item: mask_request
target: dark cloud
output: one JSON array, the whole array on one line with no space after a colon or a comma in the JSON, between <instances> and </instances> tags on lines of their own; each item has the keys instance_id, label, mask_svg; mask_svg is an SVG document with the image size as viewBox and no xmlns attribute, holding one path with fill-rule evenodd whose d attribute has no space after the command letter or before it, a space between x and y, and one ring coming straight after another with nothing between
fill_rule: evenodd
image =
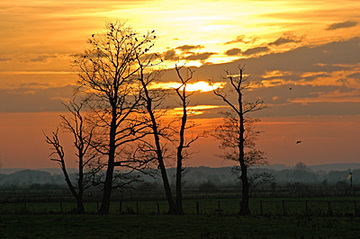
<instances>
[{"instance_id":1,"label":"dark cloud","mask_svg":"<svg viewBox=\"0 0 360 239\"><path fill-rule=\"evenodd\" d=\"M197 60L204 61L211 57L212 55L216 55L218 53L210 52L205 52L203 53L195 53L191 55L184 58L184 59L189 60Z\"/></svg>"},{"instance_id":2,"label":"dark cloud","mask_svg":"<svg viewBox=\"0 0 360 239\"><path fill-rule=\"evenodd\" d=\"M228 69L236 69L236 66L246 64L248 70L252 74L262 69L261 75L263 75L265 71L293 71L301 73L310 72L329 72L347 69L346 65L358 64L360 61L360 38L354 38L344 41L333 42L315 47L313 46L305 46L297 48L293 50L282 53L274 53L255 58L251 58L235 61L233 67Z\"/></svg>"},{"instance_id":3,"label":"dark cloud","mask_svg":"<svg viewBox=\"0 0 360 239\"><path fill-rule=\"evenodd\" d=\"M260 53L265 53L269 51L270 49L266 46L264 47L259 47L251 48L242 53L242 54L247 56Z\"/></svg>"},{"instance_id":4,"label":"dark cloud","mask_svg":"<svg viewBox=\"0 0 360 239\"><path fill-rule=\"evenodd\" d=\"M229 50L224 53L229 56L234 56L238 55L242 52L241 49L237 48L233 48Z\"/></svg>"},{"instance_id":5,"label":"dark cloud","mask_svg":"<svg viewBox=\"0 0 360 239\"><path fill-rule=\"evenodd\" d=\"M12 59L10 58L1 58L0 56L0 61L4 61L2 62L6 61L10 61Z\"/></svg>"},{"instance_id":6,"label":"dark cloud","mask_svg":"<svg viewBox=\"0 0 360 239\"><path fill-rule=\"evenodd\" d=\"M177 49L181 51L189 51L195 49L201 49L205 47L201 45L182 45L184 46L180 46L175 49Z\"/></svg>"},{"instance_id":7,"label":"dark cloud","mask_svg":"<svg viewBox=\"0 0 360 239\"><path fill-rule=\"evenodd\" d=\"M73 86L69 85L62 87L56 87L44 89L34 89L33 87L29 88L24 87L13 90L0 90L0 112L43 112L45 111L49 112L54 111L63 111L65 110L61 99L68 98L72 98L74 90ZM11 102L11 104L8 103Z\"/></svg>"},{"instance_id":8,"label":"dark cloud","mask_svg":"<svg viewBox=\"0 0 360 239\"><path fill-rule=\"evenodd\" d=\"M334 71L348 71L346 78L360 79L360 74L355 71L351 71L352 67L360 62L360 38L355 38L344 41L334 42L317 46L305 46L280 53L270 53L263 56L250 57L223 64L205 64L200 67L194 67L194 81L199 80L226 81L222 78L226 75L225 70L235 73L238 66L245 66L245 73L250 75L250 79L259 80L270 71L287 72L273 78L268 78L264 80L283 80L284 84L275 84L270 87L263 87L255 89L245 96L250 100L259 96L264 98L266 104L272 104L271 109L259 112L259 116L319 115L350 114L360 114L360 104L352 102L315 102L317 97L322 97L327 100L326 96L332 97L336 92L349 90L351 85L346 84L345 75L341 74L335 80L345 83L343 85L315 86L311 81L326 76L332 76ZM64 110L60 98L72 98L72 87L40 89L47 86L26 85L23 89L14 91L0 90L0 111L24 112L35 111L53 111ZM183 59L204 61L216 53L210 52L200 53L176 54L177 50L173 49L160 55L175 59ZM216 100L212 92L195 94L191 102L198 104L224 105L221 100ZM158 81L178 81L177 77L173 70L164 70L163 77ZM344 97L344 101L349 97L357 97L356 95L346 94L339 94L339 98ZM166 102L171 106L176 106L177 100L170 100ZM303 98L310 99L309 102L300 103ZM38 75L46 79L49 75ZM269 51L266 47L262 50ZM56 74L51 77L58 77Z\"/></svg>"},{"instance_id":9,"label":"dark cloud","mask_svg":"<svg viewBox=\"0 0 360 239\"><path fill-rule=\"evenodd\" d=\"M170 49L172 50L169 50L163 53L162 56L164 60L173 60L175 61L180 59L180 58L179 54L178 56L175 50L174 49Z\"/></svg>"},{"instance_id":10,"label":"dark cloud","mask_svg":"<svg viewBox=\"0 0 360 239\"><path fill-rule=\"evenodd\" d=\"M309 81L313 80L317 78L331 77L330 76L332 75L329 73L318 73L320 74L316 74L309 76L302 77L302 79Z\"/></svg>"},{"instance_id":11,"label":"dark cloud","mask_svg":"<svg viewBox=\"0 0 360 239\"><path fill-rule=\"evenodd\" d=\"M332 24L327 27L326 30L333 30L345 28L349 28L357 25L359 23L355 21L352 21L348 20L348 21L337 23Z\"/></svg>"},{"instance_id":12,"label":"dark cloud","mask_svg":"<svg viewBox=\"0 0 360 239\"><path fill-rule=\"evenodd\" d=\"M350 75L347 77L358 79L360 79L360 73L355 73Z\"/></svg>"},{"instance_id":13,"label":"dark cloud","mask_svg":"<svg viewBox=\"0 0 360 239\"><path fill-rule=\"evenodd\" d=\"M302 41L303 39L303 37L299 37L291 33L287 33L285 34L284 34L279 38L276 41L269 43L270 46L273 45L277 46L289 43L298 43Z\"/></svg>"},{"instance_id":14,"label":"dark cloud","mask_svg":"<svg viewBox=\"0 0 360 239\"><path fill-rule=\"evenodd\" d=\"M354 38L348 40L329 43L317 46L305 46L296 48L286 52L278 53L271 53L263 56L237 60L229 63L204 65L198 68L192 68L195 72L194 77L197 79L210 79L215 82L220 81L224 81L225 71L236 72L238 66L245 66L245 72L254 80L261 80L266 72L277 71L290 73L274 78L283 80L284 84L276 84L270 87L263 87L255 89L247 94L246 97L255 98L259 96L263 98L266 104L272 104L271 109L256 113L255 117L270 116L323 115L353 115L360 114L360 104L355 102L315 102L317 97L324 97L324 100L332 100L325 97L328 93L331 99L332 92L349 91L351 86L347 84L338 85L318 86L312 84L312 81L324 77L333 76L332 72L339 71L345 71L349 72L349 67L359 63L360 61L360 38ZM201 104L224 105L220 100L215 100L211 93L198 95L195 102L201 102ZM169 71L163 77L170 81L175 80L173 72ZM344 101L348 98L347 94L339 94L339 100L343 97ZM355 78L360 76L359 72L348 76ZM336 80L343 81L343 75L340 75ZM305 101L301 102L305 97ZM306 99L310 99L307 103ZM268 78L265 80L272 80Z\"/></svg>"},{"instance_id":15,"label":"dark cloud","mask_svg":"<svg viewBox=\"0 0 360 239\"><path fill-rule=\"evenodd\" d=\"M45 54L47 55L39 55L36 57L29 60L31 62L43 62L51 58L55 58L58 56L54 55L49 55Z\"/></svg>"},{"instance_id":16,"label":"dark cloud","mask_svg":"<svg viewBox=\"0 0 360 239\"><path fill-rule=\"evenodd\" d=\"M337 79L336 82L339 83L340 83L344 86L347 86L345 85L349 84L349 80L346 78L339 78L341 79Z\"/></svg>"},{"instance_id":17,"label":"dark cloud","mask_svg":"<svg viewBox=\"0 0 360 239\"><path fill-rule=\"evenodd\" d=\"M282 105L274 105L268 110L259 111L254 113L252 117L262 117L283 116L309 116L332 115L340 115L338 116L347 115L358 115L358 112L360 112L360 104L356 102L312 102L314 103L303 104L299 103L295 103Z\"/></svg>"},{"instance_id":18,"label":"dark cloud","mask_svg":"<svg viewBox=\"0 0 360 239\"><path fill-rule=\"evenodd\" d=\"M212 56L213 55L218 54L214 52L207 52L197 53L190 51L186 51L192 49L198 49L203 47L199 45L197 46L195 46L186 45L173 49L171 49L161 54L162 58L162 59L167 60L173 61L184 60L191 60L195 61L198 60L202 62L206 60ZM180 48L185 51L184 53L180 54L179 55L175 49L179 49Z\"/></svg>"},{"instance_id":19,"label":"dark cloud","mask_svg":"<svg viewBox=\"0 0 360 239\"><path fill-rule=\"evenodd\" d=\"M329 43L318 46L303 46L286 52L278 53L271 53L258 57L252 57L245 59L240 59L232 62L221 64L204 65L196 70L196 76L202 79L207 79L211 78L222 81L222 79L225 74L224 70L236 71L238 66L246 66L246 72L255 78L265 75L265 72L276 71L296 73L297 78L291 80L301 80L300 76L307 72L328 74L334 71L349 70L348 66L360 63L360 38L353 38L348 40Z\"/></svg>"},{"instance_id":20,"label":"dark cloud","mask_svg":"<svg viewBox=\"0 0 360 239\"><path fill-rule=\"evenodd\" d=\"M177 54L176 50L174 49L161 53L162 59L167 60L173 61L184 60L191 60L195 61L198 60L202 62L206 60L212 56L213 55L218 54L214 52L193 53L195 52L187 51L182 54ZM183 46L183 49L194 49L194 47L190 48L192 46Z\"/></svg>"},{"instance_id":21,"label":"dark cloud","mask_svg":"<svg viewBox=\"0 0 360 239\"><path fill-rule=\"evenodd\" d=\"M246 38L246 36L244 35L241 35L237 36L235 40L233 40L223 43L226 45L236 43L243 43L247 44L256 42L258 38L259 37L254 37Z\"/></svg>"}]
</instances>

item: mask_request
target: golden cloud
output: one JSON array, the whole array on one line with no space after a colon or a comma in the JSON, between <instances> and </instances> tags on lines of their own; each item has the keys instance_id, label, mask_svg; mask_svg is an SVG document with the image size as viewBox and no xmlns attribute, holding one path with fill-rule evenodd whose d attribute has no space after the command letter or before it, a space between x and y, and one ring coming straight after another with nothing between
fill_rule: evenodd
<instances>
[{"instance_id":1,"label":"golden cloud","mask_svg":"<svg viewBox=\"0 0 360 239\"><path fill-rule=\"evenodd\" d=\"M200 115L205 113L203 112L207 110L216 109L221 107L223 106L209 105L198 105L196 106L188 106L187 109L187 114L190 115ZM183 108L181 107L177 107L167 111L167 115L170 116L178 115L182 114Z\"/></svg>"},{"instance_id":2,"label":"golden cloud","mask_svg":"<svg viewBox=\"0 0 360 239\"><path fill-rule=\"evenodd\" d=\"M188 83L186 86L186 91L189 92L201 92L201 93L205 92L209 92L215 89L221 88L225 88L224 87L226 83L224 82L216 82L212 84L209 83L204 81L199 81L195 83ZM154 82L148 87L151 89L175 89L180 87L182 83L174 82Z\"/></svg>"}]
</instances>

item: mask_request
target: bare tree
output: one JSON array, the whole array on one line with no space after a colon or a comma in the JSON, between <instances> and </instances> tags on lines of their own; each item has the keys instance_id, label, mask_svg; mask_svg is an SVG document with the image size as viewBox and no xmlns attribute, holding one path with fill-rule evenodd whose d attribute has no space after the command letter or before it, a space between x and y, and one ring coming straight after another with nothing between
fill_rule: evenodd
<instances>
[{"instance_id":1,"label":"bare tree","mask_svg":"<svg viewBox=\"0 0 360 239\"><path fill-rule=\"evenodd\" d=\"M166 110L162 108L166 96L168 96L168 90L160 89L151 89L150 84L160 77L158 72L152 72L145 77L144 68L145 65L140 63L140 60L138 65L142 65L139 79L142 86L142 95L144 107L148 114L148 118L147 122L151 130L153 137L152 143L150 140L143 140L143 143L139 149L140 152L151 160L156 159L158 166L160 170L169 207L168 214L184 214L182 203L182 188L183 160L185 157L184 149L189 147L198 137L194 137L186 143L185 136L185 131L187 128L187 115L188 97L189 95L186 91L186 87L189 81L192 79L193 71L187 68L187 74L185 78L180 73L181 67L175 67L176 72L180 81L179 87L175 89L175 91L180 100L180 104L182 109L182 114L180 122L179 129L175 129L173 125L174 121L166 123L162 122L161 118L166 114ZM161 143L162 139L169 141L178 143L176 153L177 166L176 173L176 200L174 200L166 170L165 161L165 155L168 149L165 145ZM179 139L175 139L174 131L178 133Z\"/></svg>"},{"instance_id":2,"label":"bare tree","mask_svg":"<svg viewBox=\"0 0 360 239\"><path fill-rule=\"evenodd\" d=\"M97 141L94 146L98 152L107 157L106 167L107 166L101 207L99 213L102 214L108 214L109 212L114 173L115 167L135 167L134 162L130 159L125 159L120 156L127 144L145 136L136 134L141 131L142 124L139 114L134 114L137 110L138 104L140 99L139 95L138 88L134 77L140 68L136 57L142 60L146 55L148 50L153 46L152 42L155 38L154 31L141 35L130 28L121 23L108 23L104 33L97 34L93 34L89 41L90 48L82 54L76 55L75 64L79 69L79 73L81 89L87 92L90 96L89 104L92 108L94 116L94 122L97 127Z\"/></svg>"},{"instance_id":3,"label":"bare tree","mask_svg":"<svg viewBox=\"0 0 360 239\"><path fill-rule=\"evenodd\" d=\"M152 89L148 86L158 78L160 73L150 73L145 76L145 71L146 67L150 62L141 63L139 56L138 58L138 62L141 67L138 78L142 88L142 99L143 105L148 115L148 119L144 120L148 123L152 137L153 135L153 140L143 140L142 145L138 148L143 157L147 157L150 161L153 159L157 161L157 165L160 170L161 175L165 192L169 207L168 214L176 214L176 207L166 170L165 161L166 146L161 143L161 138L168 137L168 130L169 128L167 124L164 128L160 118L164 115L165 111L160 109L167 94L166 90L160 89Z\"/></svg>"},{"instance_id":4,"label":"bare tree","mask_svg":"<svg viewBox=\"0 0 360 239\"><path fill-rule=\"evenodd\" d=\"M224 154L224 159L234 160L239 163L241 174L240 176L242 184L242 197L240 211L240 215L250 215L251 213L249 207L249 192L250 188L248 174L248 167L257 164L262 164L264 161L264 153L260 151L256 150L254 140L260 132L252 130L254 121L247 117L248 114L265 108L263 101L259 98L252 102L245 101L244 94L253 85L249 78L243 76L243 68L239 67L239 73L233 76L228 70L226 79L229 81L231 90L229 92L225 92L220 89L217 89L213 91L215 95L224 101L230 107L230 112L224 113L226 117L223 124L217 127L212 135L221 141L221 148L228 149Z\"/></svg>"},{"instance_id":5,"label":"bare tree","mask_svg":"<svg viewBox=\"0 0 360 239\"><path fill-rule=\"evenodd\" d=\"M84 105L84 102L78 103L74 100L67 105L65 105L71 116L67 117L64 115L60 115L62 120L61 124L61 128L71 133L74 139L73 143L76 150L76 156L78 167L78 172L77 185L74 186L67 171L64 150L59 138L59 127L56 131L52 132L52 136L45 135L46 139L46 142L52 146L53 151L51 155L57 155L57 158L52 158L51 160L59 163L65 177L65 180L70 190L77 202L77 213L84 213L85 211L83 201L83 195L85 190L91 186L85 176L86 176L84 170L96 156L96 153L91 153L91 141L93 136L94 128L88 127L83 116L82 117L81 111Z\"/></svg>"},{"instance_id":6,"label":"bare tree","mask_svg":"<svg viewBox=\"0 0 360 239\"><path fill-rule=\"evenodd\" d=\"M187 125L188 117L188 111L187 106L188 108L189 103L188 99L191 94L186 92L186 88L188 83L193 77L193 73L194 73L191 69L187 68L185 77L182 76L181 72L181 67L176 66L175 69L180 80L181 85L177 88L175 90L180 100L180 104L182 109L182 113L180 127L178 134L179 134L179 140L177 148L177 154L176 152L177 157L176 178L176 214L184 214L183 207L182 198L182 182L183 166L183 162L185 155L184 149L188 148L194 142L199 138L196 136L187 141L185 137L185 131L190 127Z\"/></svg>"}]
</instances>

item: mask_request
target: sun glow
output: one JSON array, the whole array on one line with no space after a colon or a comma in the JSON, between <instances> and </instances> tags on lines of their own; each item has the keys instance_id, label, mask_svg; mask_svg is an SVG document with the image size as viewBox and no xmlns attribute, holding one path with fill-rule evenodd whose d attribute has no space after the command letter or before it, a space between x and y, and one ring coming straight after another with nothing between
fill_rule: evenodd
<instances>
[{"instance_id":1,"label":"sun glow","mask_svg":"<svg viewBox=\"0 0 360 239\"><path fill-rule=\"evenodd\" d=\"M187 114L190 115L200 115L204 114L206 110L216 109L221 107L222 106L210 105L199 105L195 106L188 106L187 109ZM168 111L167 112L168 116L178 115L182 114L183 108L179 107L177 107L172 109Z\"/></svg>"},{"instance_id":2,"label":"sun glow","mask_svg":"<svg viewBox=\"0 0 360 239\"><path fill-rule=\"evenodd\" d=\"M203 81L199 81L195 83L188 83L186 86L186 91L189 92L201 92L199 93L209 92L216 89L220 88L224 88L224 87L226 83L224 82L218 82L211 84L207 82ZM183 87L181 83L175 82L158 82L150 85L150 89L176 89L180 87L181 90Z\"/></svg>"}]
</instances>

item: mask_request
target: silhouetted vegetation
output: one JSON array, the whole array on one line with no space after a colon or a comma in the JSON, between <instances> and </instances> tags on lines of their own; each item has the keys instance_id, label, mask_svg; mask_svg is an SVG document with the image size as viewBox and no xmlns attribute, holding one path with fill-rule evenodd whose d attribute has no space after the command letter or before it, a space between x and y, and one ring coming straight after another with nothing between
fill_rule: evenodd
<instances>
[{"instance_id":1,"label":"silhouetted vegetation","mask_svg":"<svg viewBox=\"0 0 360 239\"><path fill-rule=\"evenodd\" d=\"M260 165L265 163L264 152L256 149L255 142L259 133L258 131L253 130L253 124L256 120L249 118L248 114L257 111L264 109L263 101L259 98L252 102L245 99L244 95L246 91L250 90L253 84L248 77L243 77L243 68L239 67L239 73L234 75L228 72L226 78L230 84L230 88L227 93L220 89L216 89L213 91L215 95L221 99L229 106L230 110L224 113L225 117L224 122L222 125L216 127L212 135L219 140L221 144L220 148L224 149L225 151L221 157L225 159L234 161L238 163L242 188L242 198L240 212L241 215L251 215L249 208L250 186L248 172L248 167L255 165Z\"/></svg>"},{"instance_id":2,"label":"silhouetted vegetation","mask_svg":"<svg viewBox=\"0 0 360 239\"><path fill-rule=\"evenodd\" d=\"M252 196L257 197L305 197L328 196L342 196L351 195L350 183L347 179L348 171L314 171L309 167L305 170L300 170L295 167L281 167L278 169L272 169L271 166L262 166L260 167L254 167L249 169L249 176L252 189ZM202 197L201 191L204 187L209 189L207 193L216 188L211 195L219 197L239 196L241 191L241 183L239 183L238 174L232 174L233 168L229 167L219 168L197 167L199 168L187 168L187 174L183 175L186 183L183 187L185 198L194 197ZM0 174L0 187L2 198L6 198L6 195L16 191L24 194L24 189L28 192L41 188L56 189L61 189L57 197L61 198L67 185L61 172L51 174L47 172L31 170L23 170L8 174ZM121 187L116 190L114 200L122 199L126 200L139 198L142 199L163 198L165 194L162 186L162 179L158 169L149 169L149 173L133 172L131 176L138 179L126 187ZM85 200L99 200L100 194L102 190L101 185L87 189L91 196L90 198L86 192L84 195ZM355 196L359 193L360 177L360 169L352 170ZM69 177L72 182L77 182L77 177L76 170L70 170ZM166 170L170 178L175 178L176 172L176 168L171 168ZM18 199L24 198L19 195ZM176 184L171 184L174 188ZM67 194L72 195L69 191Z\"/></svg>"},{"instance_id":3,"label":"silhouetted vegetation","mask_svg":"<svg viewBox=\"0 0 360 239\"><path fill-rule=\"evenodd\" d=\"M185 175L184 160L189 156L186 150L200 135L186 136L186 131L194 126L188 118L189 97L193 94L185 91L195 72L189 68L174 66L180 83L175 89L154 88L152 84L159 80L162 72L152 68L162 62L158 55L149 51L154 47L155 30L143 35L121 23L108 23L104 32L92 35L88 42L89 46L84 52L75 56L74 63L79 75L79 83L75 90L81 101L71 101L66 106L70 117L61 116L61 130L72 133L78 166L75 171L67 169L64 148L60 142L59 129L46 136L46 142L53 148L54 161L59 163L62 174L25 170L5 175L0 173L0 227L6 224L6 231L0 231L0 237L10 235L17 237L43 237L42 233L48 237L74 237L75 233L58 232L57 224L75 229L83 236L95 236L90 231L94 228L104 237L114 237L114 231L109 233L108 228L115 228L130 237L158 237L172 235L181 238L191 237L206 238L256 238L275 231L267 238L277 238L281 235L296 232L296 236L314 235L314 227L320 235L338 235L329 233L333 228L344 229L338 225L346 220L352 226L359 222L360 204L356 197L360 194L360 170L346 171L315 171L303 163L298 163L294 168L284 167L276 170L262 165L267 164L265 154L256 148L256 141L260 133L255 128L256 119L249 117L248 114L265 108L260 98L253 100L245 99L244 95L254 84L244 75L242 67L236 75L226 71L227 87L214 89L214 94L228 106L229 111L224 112L223 123L214 128L210 134L220 141L223 152L219 157L236 162L236 166L223 168L186 168ZM178 100L181 112L175 120L163 120L169 106L165 100L170 95ZM32 227L35 231L38 225L47 229L33 235L20 230L16 231L8 222L9 214L18 218L17 227ZM189 214L190 216L175 217L169 218L166 214ZM167 162L175 159L176 168L168 168ZM277 223L282 223L282 230L274 231ZM105 218L94 215L98 213L111 215ZM67 215L86 212L88 216ZM252 217L239 218L234 215L251 215ZM144 233L139 227L152 227ZM80 112L85 108L86 118ZM173 231L180 228L184 230L178 233ZM152 215L164 215L156 218ZM347 181L349 174L351 181Z\"/></svg>"},{"instance_id":4,"label":"silhouetted vegetation","mask_svg":"<svg viewBox=\"0 0 360 239\"><path fill-rule=\"evenodd\" d=\"M59 137L59 128L54 132L52 132L52 136L45 135L47 143L52 146L53 152L52 154L58 157L50 159L58 163L63 173L66 182L70 190L77 202L77 213L84 213L85 211L83 204L83 195L86 189L92 186L93 177L99 169L95 168L89 169L98 155L91 147L94 130L95 128L88 125L84 116L83 116L81 111L86 101L77 102L74 98L66 107L71 116L70 118L63 115L60 116L62 120L61 127L62 129L71 133L73 137L73 143L76 150L75 156L76 156L78 165L76 186L73 185L73 181L70 179L65 159L65 152Z\"/></svg>"}]
</instances>

